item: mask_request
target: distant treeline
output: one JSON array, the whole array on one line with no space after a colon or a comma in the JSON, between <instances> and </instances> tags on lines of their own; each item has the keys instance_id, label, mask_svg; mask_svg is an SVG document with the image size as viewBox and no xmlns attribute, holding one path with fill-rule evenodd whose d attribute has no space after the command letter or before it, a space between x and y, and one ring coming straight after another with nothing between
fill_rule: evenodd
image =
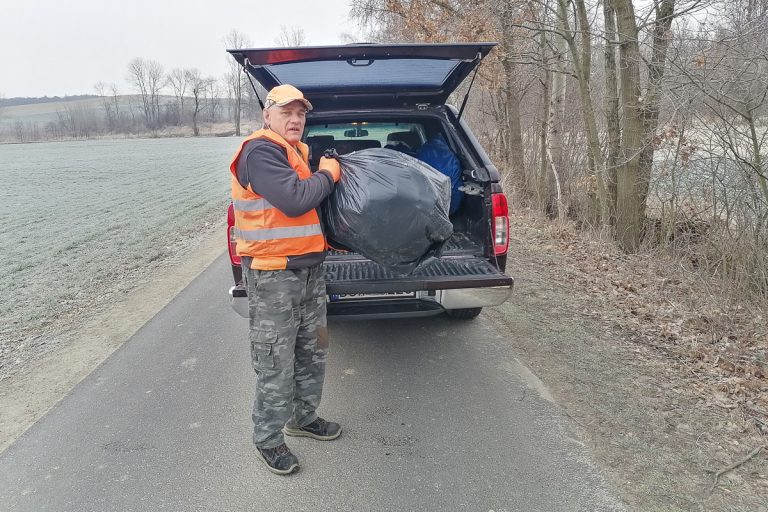
<instances>
[{"instance_id":1,"label":"distant treeline","mask_svg":"<svg viewBox=\"0 0 768 512\"><path fill-rule=\"evenodd\" d=\"M46 96L40 97L24 97L4 98L0 98L0 107L7 107L24 105L46 103L62 102L73 101L96 98L96 95L74 95L70 96L65 96L61 97L57 96L50 97Z\"/></svg>"},{"instance_id":2,"label":"distant treeline","mask_svg":"<svg viewBox=\"0 0 768 512\"><path fill-rule=\"evenodd\" d=\"M132 90L127 95L114 83L100 82L94 85L95 95L34 98L13 98L0 100L0 142L27 142L117 136L165 136L219 134L229 131L236 135L241 135L241 124L252 126L260 120L261 110L254 90L246 85L245 75L235 60L231 59L227 73L221 77L206 76L196 68L175 68L167 72L159 62L136 57L128 65L127 80ZM38 108L33 112L15 111L14 107L35 104L49 104L49 109ZM231 123L231 128L221 127L221 123ZM261 98L267 94L258 86Z\"/></svg>"},{"instance_id":3,"label":"distant treeline","mask_svg":"<svg viewBox=\"0 0 768 512\"><path fill-rule=\"evenodd\" d=\"M18 143L98 138L106 137L216 135L235 133L234 117L235 102L214 92L205 96L177 97L166 95L158 95L152 99L153 115L148 121L145 108L146 104L141 95L82 96L80 101L41 102L32 113L17 110L24 105L0 106L0 142L14 142ZM250 127L258 123L260 112L256 101L254 107L242 108L242 121Z\"/></svg>"}]
</instances>

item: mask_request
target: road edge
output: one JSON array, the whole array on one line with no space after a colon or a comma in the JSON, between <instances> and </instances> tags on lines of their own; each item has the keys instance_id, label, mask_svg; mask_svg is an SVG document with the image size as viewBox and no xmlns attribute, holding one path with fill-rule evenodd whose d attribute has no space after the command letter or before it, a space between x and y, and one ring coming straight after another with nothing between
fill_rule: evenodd
<instances>
[{"instance_id":1,"label":"road edge","mask_svg":"<svg viewBox=\"0 0 768 512\"><path fill-rule=\"evenodd\" d=\"M148 274L143 283L105 310L93 316L71 334L71 342L47 354L30 370L10 377L2 383L0 397L0 455L66 396L79 383L128 340L175 297L225 252L222 230L213 230L181 264L160 267Z\"/></svg>"}]
</instances>

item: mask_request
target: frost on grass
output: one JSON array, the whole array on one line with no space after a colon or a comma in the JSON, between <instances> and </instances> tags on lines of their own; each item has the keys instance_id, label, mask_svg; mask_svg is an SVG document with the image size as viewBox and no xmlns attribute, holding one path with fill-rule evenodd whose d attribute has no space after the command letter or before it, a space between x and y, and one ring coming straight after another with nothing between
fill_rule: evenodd
<instances>
[{"instance_id":1,"label":"frost on grass","mask_svg":"<svg viewBox=\"0 0 768 512\"><path fill-rule=\"evenodd\" d=\"M0 379L7 377L62 341L67 328L97 309L117 293L125 293L141 282L143 275L159 266L182 263L187 252L193 251L201 238L224 219L229 192L229 162L239 141L233 138L117 140L19 145L0 145L4 190L0 206L0 244L3 248L0 260Z\"/></svg>"}]
</instances>

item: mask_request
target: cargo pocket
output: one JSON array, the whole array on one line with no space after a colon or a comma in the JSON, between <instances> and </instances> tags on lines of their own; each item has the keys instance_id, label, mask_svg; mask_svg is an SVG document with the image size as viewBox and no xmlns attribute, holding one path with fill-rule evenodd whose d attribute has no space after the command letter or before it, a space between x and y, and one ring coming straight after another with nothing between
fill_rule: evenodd
<instances>
[{"instance_id":1,"label":"cargo pocket","mask_svg":"<svg viewBox=\"0 0 768 512\"><path fill-rule=\"evenodd\" d=\"M275 365L274 345L278 340L277 332L273 331L251 330L250 335L252 362L254 370L265 369L273 369Z\"/></svg>"}]
</instances>

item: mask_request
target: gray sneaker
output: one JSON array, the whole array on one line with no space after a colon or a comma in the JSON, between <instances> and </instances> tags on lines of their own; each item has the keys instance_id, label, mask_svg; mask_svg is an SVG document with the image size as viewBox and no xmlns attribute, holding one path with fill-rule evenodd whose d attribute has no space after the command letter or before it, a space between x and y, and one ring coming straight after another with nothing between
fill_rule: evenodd
<instances>
[{"instance_id":1,"label":"gray sneaker","mask_svg":"<svg viewBox=\"0 0 768 512\"><path fill-rule=\"evenodd\" d=\"M313 439L324 441L333 440L337 438L341 435L341 428L339 424L334 422L329 422L319 417L315 421L303 427L284 427L283 431L285 435L300 437L309 437Z\"/></svg>"},{"instance_id":2,"label":"gray sneaker","mask_svg":"<svg viewBox=\"0 0 768 512\"><path fill-rule=\"evenodd\" d=\"M292 453L284 443L274 448L264 449L257 447L257 452L258 456L265 464L270 471L276 474L282 475L286 475L298 470L299 466L297 457Z\"/></svg>"}]
</instances>

